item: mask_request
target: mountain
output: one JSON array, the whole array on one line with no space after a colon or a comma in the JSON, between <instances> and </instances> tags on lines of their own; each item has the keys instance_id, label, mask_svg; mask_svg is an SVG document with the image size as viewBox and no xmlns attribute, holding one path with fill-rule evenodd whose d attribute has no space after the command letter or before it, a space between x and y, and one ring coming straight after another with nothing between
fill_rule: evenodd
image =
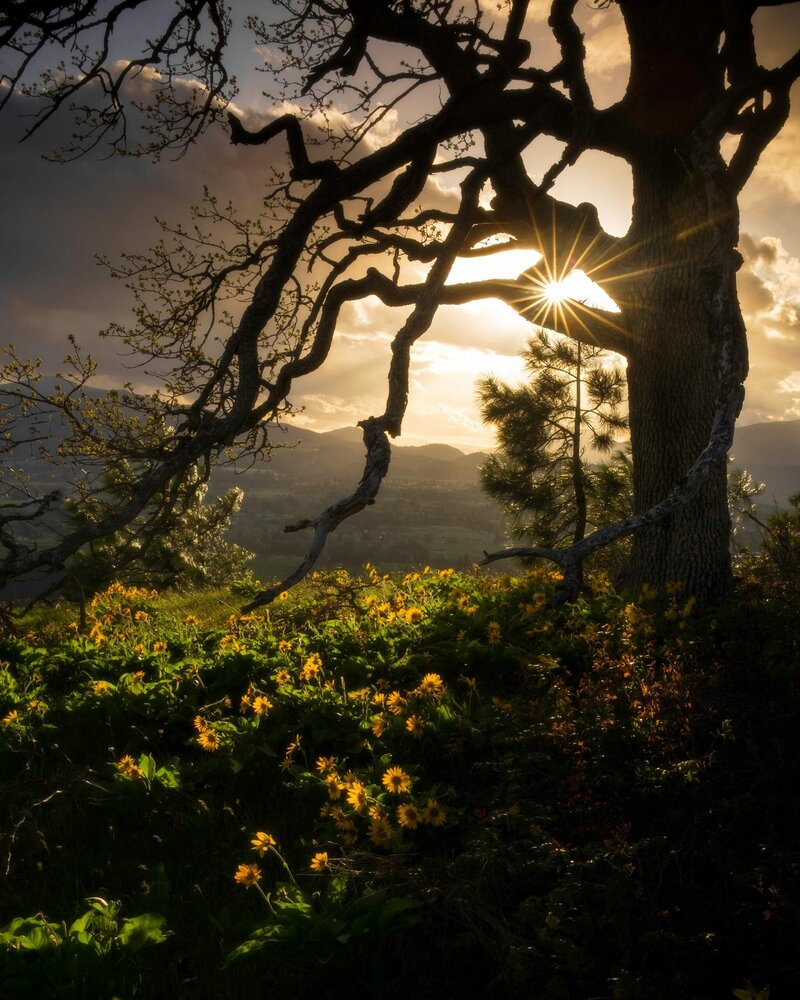
<instances>
[{"instance_id":1,"label":"mountain","mask_svg":"<svg viewBox=\"0 0 800 1000\"><path fill-rule=\"evenodd\" d=\"M800 420L766 422L737 427L731 452L731 467L746 469L755 480L766 484L760 500L771 507L774 503L781 507L787 506L789 496L800 491Z\"/></svg>"}]
</instances>

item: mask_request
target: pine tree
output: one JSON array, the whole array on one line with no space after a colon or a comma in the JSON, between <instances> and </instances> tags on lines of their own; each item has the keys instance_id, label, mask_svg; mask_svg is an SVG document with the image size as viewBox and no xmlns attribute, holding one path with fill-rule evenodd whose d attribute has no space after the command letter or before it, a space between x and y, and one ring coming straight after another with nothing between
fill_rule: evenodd
<instances>
[{"instance_id":1,"label":"pine tree","mask_svg":"<svg viewBox=\"0 0 800 1000\"><path fill-rule=\"evenodd\" d=\"M539 331L522 354L530 380L513 387L488 376L477 384L482 419L496 428L498 449L481 468L482 487L501 504L509 518L509 529L515 538L551 548L580 541L589 529L607 520L609 503L621 502L626 508L631 499L627 477L614 475L615 464L625 459L619 456L595 466L589 461L591 453L609 454L614 448L615 436L627 430L627 419L623 412L625 377L622 368L607 365L608 353L598 348Z\"/></svg>"}]
</instances>

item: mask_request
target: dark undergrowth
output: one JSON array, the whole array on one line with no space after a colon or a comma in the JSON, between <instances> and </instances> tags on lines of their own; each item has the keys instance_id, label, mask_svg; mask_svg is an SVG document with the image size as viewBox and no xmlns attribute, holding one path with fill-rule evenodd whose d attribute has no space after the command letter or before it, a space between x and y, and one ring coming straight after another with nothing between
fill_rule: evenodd
<instances>
[{"instance_id":1,"label":"dark undergrowth","mask_svg":"<svg viewBox=\"0 0 800 1000\"><path fill-rule=\"evenodd\" d=\"M577 605L542 612L555 581L543 571L510 578L426 572L402 578L322 574L260 616L231 613L241 595L161 596L117 585L94 600L84 635L67 607L38 613L0 641L0 997L282 998L501 996L550 1000L794 999L800 994L800 740L800 612L773 578L757 569L723 608L703 609L684 599L679 586L622 598L600 577Z\"/></svg>"}]
</instances>

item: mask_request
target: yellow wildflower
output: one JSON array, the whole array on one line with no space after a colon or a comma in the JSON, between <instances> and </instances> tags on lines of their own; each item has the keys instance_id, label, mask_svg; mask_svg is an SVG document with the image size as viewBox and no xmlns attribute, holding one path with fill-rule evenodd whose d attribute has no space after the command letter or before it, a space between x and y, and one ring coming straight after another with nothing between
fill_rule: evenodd
<instances>
[{"instance_id":1,"label":"yellow wildflower","mask_svg":"<svg viewBox=\"0 0 800 1000\"><path fill-rule=\"evenodd\" d=\"M0 724L6 727L16 724L19 719L19 712L16 710L11 710L0 720Z\"/></svg>"},{"instance_id":2,"label":"yellow wildflower","mask_svg":"<svg viewBox=\"0 0 800 1000\"><path fill-rule=\"evenodd\" d=\"M203 732L208 728L205 720L200 715L196 715L193 720L193 725L195 729L199 732Z\"/></svg>"},{"instance_id":3,"label":"yellow wildflower","mask_svg":"<svg viewBox=\"0 0 800 1000\"><path fill-rule=\"evenodd\" d=\"M192 614L187 614L183 620L183 625L196 626L200 625L200 619L196 616Z\"/></svg>"},{"instance_id":4,"label":"yellow wildflower","mask_svg":"<svg viewBox=\"0 0 800 1000\"><path fill-rule=\"evenodd\" d=\"M251 841L252 849L262 857L271 847L275 847L277 842L271 834L264 832L257 832Z\"/></svg>"},{"instance_id":5,"label":"yellow wildflower","mask_svg":"<svg viewBox=\"0 0 800 1000\"><path fill-rule=\"evenodd\" d=\"M404 617L409 624L416 624L424 620L424 613L419 607L413 607L406 610Z\"/></svg>"},{"instance_id":6,"label":"yellow wildflower","mask_svg":"<svg viewBox=\"0 0 800 1000\"><path fill-rule=\"evenodd\" d=\"M276 673L275 678L276 683L280 686L284 685L288 685L291 681L291 675L287 669L281 669Z\"/></svg>"},{"instance_id":7,"label":"yellow wildflower","mask_svg":"<svg viewBox=\"0 0 800 1000\"><path fill-rule=\"evenodd\" d=\"M349 785L347 792L347 801L355 811L360 812L364 809L367 801L367 796L365 787L361 782L355 781Z\"/></svg>"},{"instance_id":8,"label":"yellow wildflower","mask_svg":"<svg viewBox=\"0 0 800 1000\"><path fill-rule=\"evenodd\" d=\"M200 732L196 739L200 747L207 752L214 752L219 749L220 743L219 737L214 730L207 728Z\"/></svg>"},{"instance_id":9,"label":"yellow wildflower","mask_svg":"<svg viewBox=\"0 0 800 1000\"><path fill-rule=\"evenodd\" d=\"M109 693L110 687L109 682L102 680L95 682L93 686L93 690L95 694L103 696Z\"/></svg>"},{"instance_id":10,"label":"yellow wildflower","mask_svg":"<svg viewBox=\"0 0 800 1000\"><path fill-rule=\"evenodd\" d=\"M411 785L411 778L405 771L398 767L391 767L383 774L382 783L386 790L395 794L399 794L408 791Z\"/></svg>"},{"instance_id":11,"label":"yellow wildflower","mask_svg":"<svg viewBox=\"0 0 800 1000\"><path fill-rule=\"evenodd\" d=\"M332 756L321 756L317 758L315 766L317 771L322 775L335 770L336 764L336 759Z\"/></svg>"},{"instance_id":12,"label":"yellow wildflower","mask_svg":"<svg viewBox=\"0 0 800 1000\"><path fill-rule=\"evenodd\" d=\"M406 700L399 691L394 691L386 697L386 708L393 714L398 715L402 713L407 704Z\"/></svg>"},{"instance_id":13,"label":"yellow wildflower","mask_svg":"<svg viewBox=\"0 0 800 1000\"><path fill-rule=\"evenodd\" d=\"M351 821L342 807L336 806L331 806L326 804L328 814L338 828L343 828L342 825Z\"/></svg>"},{"instance_id":14,"label":"yellow wildflower","mask_svg":"<svg viewBox=\"0 0 800 1000\"><path fill-rule=\"evenodd\" d=\"M334 772L327 774L324 780L328 793L330 799L335 801L341 798L341 794L346 786L340 781L338 775Z\"/></svg>"},{"instance_id":15,"label":"yellow wildflower","mask_svg":"<svg viewBox=\"0 0 800 1000\"><path fill-rule=\"evenodd\" d=\"M302 668L300 675L302 680L309 682L318 678L323 665L320 655L316 653L309 655Z\"/></svg>"},{"instance_id":16,"label":"yellow wildflower","mask_svg":"<svg viewBox=\"0 0 800 1000\"><path fill-rule=\"evenodd\" d=\"M289 743L286 749L283 761L281 763L281 767L285 769L291 766L293 762L293 754L300 748L301 742L301 736L296 734L295 739Z\"/></svg>"},{"instance_id":17,"label":"yellow wildflower","mask_svg":"<svg viewBox=\"0 0 800 1000\"><path fill-rule=\"evenodd\" d=\"M355 822L351 819L348 818L343 824L339 825L339 828L342 832L342 839L346 845L351 846L356 845L358 838Z\"/></svg>"},{"instance_id":18,"label":"yellow wildflower","mask_svg":"<svg viewBox=\"0 0 800 1000\"><path fill-rule=\"evenodd\" d=\"M387 727L388 723L384 715L378 715L374 716L371 726L371 730L375 736L379 738L383 733Z\"/></svg>"},{"instance_id":19,"label":"yellow wildflower","mask_svg":"<svg viewBox=\"0 0 800 1000\"><path fill-rule=\"evenodd\" d=\"M321 874L329 868L329 857L327 852L317 852L314 855L310 863L311 870Z\"/></svg>"},{"instance_id":20,"label":"yellow wildflower","mask_svg":"<svg viewBox=\"0 0 800 1000\"><path fill-rule=\"evenodd\" d=\"M428 799L427 806L422 810L421 817L422 822L435 827L442 826L446 820L446 816L445 812L436 800L432 799Z\"/></svg>"},{"instance_id":21,"label":"yellow wildflower","mask_svg":"<svg viewBox=\"0 0 800 1000\"><path fill-rule=\"evenodd\" d=\"M128 755L124 755L116 764L118 771L127 778L137 779L141 778L143 773L141 768L137 764L132 756Z\"/></svg>"},{"instance_id":22,"label":"yellow wildflower","mask_svg":"<svg viewBox=\"0 0 800 1000\"><path fill-rule=\"evenodd\" d=\"M490 645L499 645L501 640L501 632L500 625L494 621L490 621L487 625L487 640Z\"/></svg>"},{"instance_id":23,"label":"yellow wildflower","mask_svg":"<svg viewBox=\"0 0 800 1000\"><path fill-rule=\"evenodd\" d=\"M378 846L385 846L391 839L392 833L391 828L387 820L383 819L371 820L368 831L368 837L370 841Z\"/></svg>"},{"instance_id":24,"label":"yellow wildflower","mask_svg":"<svg viewBox=\"0 0 800 1000\"><path fill-rule=\"evenodd\" d=\"M424 675L417 689L417 693L429 695L438 698L443 695L445 688L442 678L436 673L429 673Z\"/></svg>"},{"instance_id":25,"label":"yellow wildflower","mask_svg":"<svg viewBox=\"0 0 800 1000\"><path fill-rule=\"evenodd\" d=\"M252 705L254 713L260 716L266 715L273 706L273 704L267 696L259 695L254 698Z\"/></svg>"},{"instance_id":26,"label":"yellow wildflower","mask_svg":"<svg viewBox=\"0 0 800 1000\"><path fill-rule=\"evenodd\" d=\"M163 641L158 641L153 644L153 653L159 653L167 651L167 643Z\"/></svg>"},{"instance_id":27,"label":"yellow wildflower","mask_svg":"<svg viewBox=\"0 0 800 1000\"><path fill-rule=\"evenodd\" d=\"M258 866L253 864L243 864L238 866L237 870L234 876L235 882L246 887L257 884L262 879L262 873Z\"/></svg>"},{"instance_id":28,"label":"yellow wildflower","mask_svg":"<svg viewBox=\"0 0 800 1000\"><path fill-rule=\"evenodd\" d=\"M386 809L381 803L376 802L371 805L368 810L368 815L371 820L388 820Z\"/></svg>"},{"instance_id":29,"label":"yellow wildflower","mask_svg":"<svg viewBox=\"0 0 800 1000\"><path fill-rule=\"evenodd\" d=\"M415 715L410 715L405 722L405 726L408 732L414 737L420 737L424 729L424 721Z\"/></svg>"},{"instance_id":30,"label":"yellow wildflower","mask_svg":"<svg viewBox=\"0 0 800 1000\"><path fill-rule=\"evenodd\" d=\"M402 827L408 829L415 829L419 826L421 819L418 809L412 804L405 803L398 806L396 812L398 824Z\"/></svg>"}]
</instances>

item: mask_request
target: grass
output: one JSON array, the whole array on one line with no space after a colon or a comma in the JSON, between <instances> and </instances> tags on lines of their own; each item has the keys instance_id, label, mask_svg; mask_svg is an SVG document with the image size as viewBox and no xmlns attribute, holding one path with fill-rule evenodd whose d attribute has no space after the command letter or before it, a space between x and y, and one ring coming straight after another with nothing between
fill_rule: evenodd
<instances>
[{"instance_id":1,"label":"grass","mask_svg":"<svg viewBox=\"0 0 800 1000\"><path fill-rule=\"evenodd\" d=\"M506 995L554 1000L699 1000L791 998L800 976L795 946L800 919L796 732L800 614L765 577L754 576L725 607L700 609L676 587L618 596L600 575L575 606L545 612L555 579L541 570L513 577L427 571L389 578L369 567L364 576L323 573L258 615L240 616L241 593L157 594L117 584L93 600L83 635L71 607L37 610L0 641L0 775L5 798L0 820L0 995L84 997L417 997Z\"/></svg>"}]
</instances>

